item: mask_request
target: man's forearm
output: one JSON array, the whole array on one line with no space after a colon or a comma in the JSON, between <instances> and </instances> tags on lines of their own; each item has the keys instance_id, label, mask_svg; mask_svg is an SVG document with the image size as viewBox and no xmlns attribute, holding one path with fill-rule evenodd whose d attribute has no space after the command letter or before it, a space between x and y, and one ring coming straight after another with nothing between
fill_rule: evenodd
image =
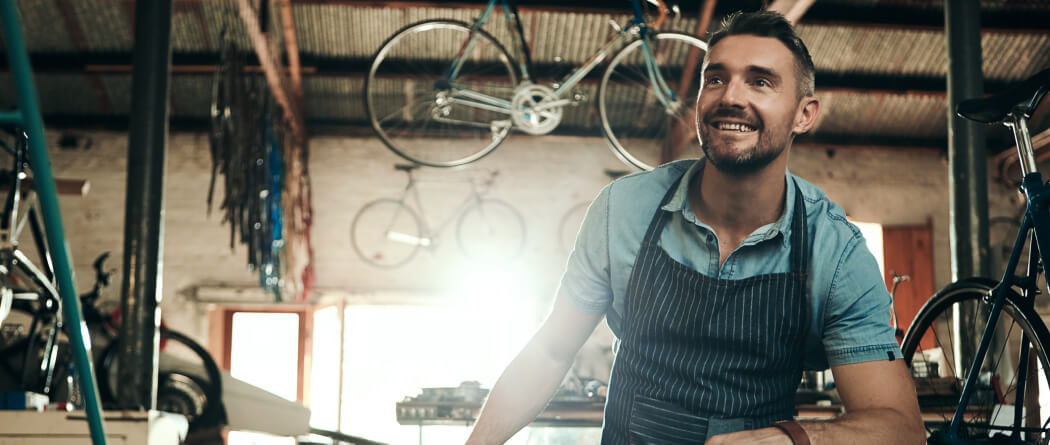
<instances>
[{"instance_id":1,"label":"man's forearm","mask_svg":"<svg viewBox=\"0 0 1050 445\"><path fill-rule=\"evenodd\" d=\"M813 445L837 445L841 444L862 445L883 445L887 444L904 445L920 445L925 443L925 432L919 419L911 419L896 410L879 408L858 411L844 415L832 421L814 422L799 422ZM787 434L774 426L757 430L745 431L711 437L705 445L791 445L792 441Z\"/></svg>"},{"instance_id":2,"label":"man's forearm","mask_svg":"<svg viewBox=\"0 0 1050 445\"><path fill-rule=\"evenodd\" d=\"M847 443L859 445L877 445L890 443L904 445L914 444L920 445L926 442L925 432L921 419L909 417L897 410L889 408L872 408L846 414L830 422L805 422L801 423L813 445L826 445Z\"/></svg>"},{"instance_id":3,"label":"man's forearm","mask_svg":"<svg viewBox=\"0 0 1050 445\"><path fill-rule=\"evenodd\" d=\"M469 445L502 444L518 431L529 423L541 412L557 389L572 363L571 359L567 361L559 361L545 352L535 338L519 354L505 370L490 393L475 427L467 443Z\"/></svg>"}]
</instances>

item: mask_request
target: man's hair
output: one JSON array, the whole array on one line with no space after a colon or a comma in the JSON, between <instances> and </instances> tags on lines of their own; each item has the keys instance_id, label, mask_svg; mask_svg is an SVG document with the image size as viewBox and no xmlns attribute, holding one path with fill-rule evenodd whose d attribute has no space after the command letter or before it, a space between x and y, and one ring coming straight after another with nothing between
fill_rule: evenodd
<instances>
[{"instance_id":1,"label":"man's hair","mask_svg":"<svg viewBox=\"0 0 1050 445\"><path fill-rule=\"evenodd\" d=\"M814 80L815 67L808 50L789 22L779 13L772 11L761 11L749 13L736 12L724 17L720 29L709 34L708 39L708 50L703 62L706 67L711 49L723 38L734 35L751 35L761 37L775 38L784 44L794 55L798 82L797 90L800 97L813 96L815 87Z\"/></svg>"}]
</instances>

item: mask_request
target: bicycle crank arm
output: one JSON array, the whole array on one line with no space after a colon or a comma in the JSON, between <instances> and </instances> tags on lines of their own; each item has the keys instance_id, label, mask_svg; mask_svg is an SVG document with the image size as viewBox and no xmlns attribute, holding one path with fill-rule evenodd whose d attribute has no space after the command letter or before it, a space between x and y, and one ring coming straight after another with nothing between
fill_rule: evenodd
<instances>
[{"instance_id":1,"label":"bicycle crank arm","mask_svg":"<svg viewBox=\"0 0 1050 445\"><path fill-rule=\"evenodd\" d=\"M393 241L408 244L412 244L427 247L431 244L431 240L428 238L418 237L403 233L390 231L386 233L386 239Z\"/></svg>"}]
</instances>

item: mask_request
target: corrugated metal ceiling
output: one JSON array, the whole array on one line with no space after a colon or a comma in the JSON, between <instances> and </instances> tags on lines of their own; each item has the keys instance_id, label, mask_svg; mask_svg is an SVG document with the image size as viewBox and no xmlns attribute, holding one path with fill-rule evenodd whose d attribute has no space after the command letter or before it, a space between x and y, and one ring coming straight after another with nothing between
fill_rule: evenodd
<instances>
[{"instance_id":1,"label":"corrugated metal ceiling","mask_svg":"<svg viewBox=\"0 0 1050 445\"><path fill-rule=\"evenodd\" d=\"M811 50L819 73L825 76L874 75L888 80L878 87L889 91L865 92L863 88L822 90L818 84L824 114L813 134L914 138L935 141L946 138L944 93L914 94L896 90L893 78L944 79L947 67L944 33L936 29L911 26L804 23L797 28ZM444 18L470 22L480 11L473 7L392 7L356 6L353 2L325 3L293 3L297 41L308 69L311 60L331 66L359 66L365 64L388 36L404 26L423 19ZM19 4L28 47L32 54L74 54L80 56L130 54L132 47L133 3L125 0L21 0ZM623 23L628 17L620 13L522 9L523 26L535 63L568 67L585 61L611 34L610 20ZM130 74L93 74L54 72L38 74L44 113L62 115L127 115L130 102ZM249 53L251 47L232 1L177 1L173 20L172 43L175 54L216 55L224 30L242 52ZM1022 32L1002 28L984 33L982 41L985 79L1001 82L1019 80L1050 65L1050 23L1048 29ZM365 121L361 101L362 75L324 73L304 77L307 118L350 123ZM209 113L210 73L176 73L172 81L173 116L203 118ZM889 5L919 8L941 8L944 2L928 0L825 0L832 5ZM593 107L584 106L567 109L564 126L598 133ZM992 10L1050 10L1050 1L982 1L982 7ZM495 13L486 28L507 46L510 42L502 13ZM664 29L692 32L697 27L698 15L687 12L686 17L673 19ZM0 101L11 104L10 82L0 83ZM580 87L590 97L595 97L592 83Z\"/></svg>"}]
</instances>

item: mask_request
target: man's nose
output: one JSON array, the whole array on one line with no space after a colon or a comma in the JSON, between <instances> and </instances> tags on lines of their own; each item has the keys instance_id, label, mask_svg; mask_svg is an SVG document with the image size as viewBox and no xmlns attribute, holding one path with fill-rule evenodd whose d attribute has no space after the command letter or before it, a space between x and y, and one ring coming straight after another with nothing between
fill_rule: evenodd
<instances>
[{"instance_id":1,"label":"man's nose","mask_svg":"<svg viewBox=\"0 0 1050 445\"><path fill-rule=\"evenodd\" d=\"M746 102L746 92L745 85L740 81L729 81L723 89L723 93L720 98L720 101L723 106L728 106L743 107Z\"/></svg>"}]
</instances>

